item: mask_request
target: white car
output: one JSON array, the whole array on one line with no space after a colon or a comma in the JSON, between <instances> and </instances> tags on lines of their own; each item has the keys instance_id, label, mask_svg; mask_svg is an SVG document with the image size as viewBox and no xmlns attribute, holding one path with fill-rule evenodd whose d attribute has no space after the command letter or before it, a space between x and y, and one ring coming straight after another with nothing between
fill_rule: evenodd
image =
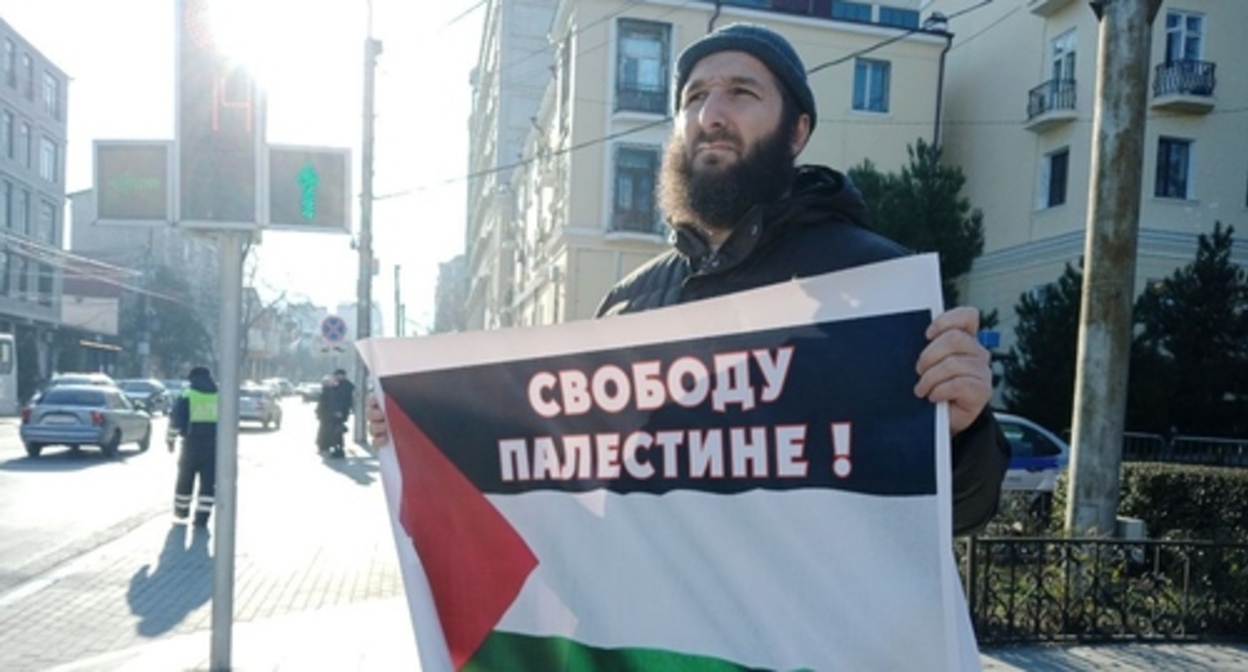
<instances>
[{"instance_id":1,"label":"white car","mask_svg":"<svg viewBox=\"0 0 1248 672\"><path fill-rule=\"evenodd\" d=\"M1053 492L1058 474L1069 464L1070 448L1067 443L1045 428L1023 417L1001 412L993 412L998 424L1011 446L1012 456L1002 487L1007 491Z\"/></svg>"}]
</instances>

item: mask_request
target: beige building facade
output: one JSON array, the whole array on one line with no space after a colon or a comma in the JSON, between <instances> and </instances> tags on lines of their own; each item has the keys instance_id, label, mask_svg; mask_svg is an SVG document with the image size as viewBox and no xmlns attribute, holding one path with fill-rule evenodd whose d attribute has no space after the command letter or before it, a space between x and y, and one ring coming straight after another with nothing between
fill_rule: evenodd
<instances>
[{"instance_id":1,"label":"beige building facade","mask_svg":"<svg viewBox=\"0 0 1248 672\"><path fill-rule=\"evenodd\" d=\"M1014 310L1022 295L1058 279L1067 263L1076 264L1084 254L1089 206L1099 22L1087 3L1080 0L1021 0L993 3L950 21L954 39L947 61L944 161L962 167L968 179L963 194L984 213L985 248L965 282L965 300L984 310L997 309L1001 318L1002 350L1013 344ZM1216 221L1236 227L1235 262L1248 266L1248 83L1248 72L1243 68L1248 48L1241 34L1248 21L1248 3L1241 0L1165 0L1153 24L1135 281L1136 294L1194 259L1198 236L1212 232ZM954 13L967 5L956 0L933 0L923 11Z\"/></svg>"},{"instance_id":2,"label":"beige building facade","mask_svg":"<svg viewBox=\"0 0 1248 672\"><path fill-rule=\"evenodd\" d=\"M898 170L907 160L906 146L919 138L931 141L936 128L942 54L948 44L943 30L921 28L918 0L882 2L834 2L830 0L709 2L662 0L622 3L609 0L564 0L558 3L547 31L554 64L520 153L519 166L491 190L470 191L468 256L471 285L469 327L539 325L592 317L602 296L617 281L667 247L668 226L662 221L654 194L663 146L671 132L672 68L682 48L715 27L742 20L766 25L789 37L805 61L819 112L818 128L799 161L846 169L869 158L881 170ZM487 19L484 44L506 28L491 27ZM480 147L474 142L471 162L481 162ZM480 91L476 103L480 110L499 103L484 102ZM493 282L498 292L480 291L483 282ZM493 222L495 236L485 234L487 220Z\"/></svg>"},{"instance_id":3,"label":"beige building facade","mask_svg":"<svg viewBox=\"0 0 1248 672\"><path fill-rule=\"evenodd\" d=\"M669 245L653 194L663 144L671 131L671 70L679 50L712 28L736 21L762 22L786 35L804 58L818 103L820 125L799 161L846 169L870 158L881 171L899 170L914 139L939 140L947 163L961 167L968 180L962 194L984 214L985 249L961 287L964 302L999 314L1002 352L1014 344L1015 307L1021 296L1053 281L1085 252L1099 22L1084 0L1021 0L970 5L956 0L849 2L826 0L651 1L563 0L554 5L547 32L550 69L512 170L498 170L469 197L469 328L546 324L591 317L608 287ZM1238 227L1234 261L1248 266L1248 70L1238 67L1248 48L1236 32L1248 23L1248 3L1241 0L1166 0L1154 22L1135 285L1137 294L1194 258L1198 236L1212 231L1215 222ZM478 91L478 109L501 108L508 92L498 88ZM488 63L488 36L508 31L506 15L496 9L483 41L482 63ZM474 167L503 166L502 153L488 154L475 142L471 154Z\"/></svg>"}]
</instances>

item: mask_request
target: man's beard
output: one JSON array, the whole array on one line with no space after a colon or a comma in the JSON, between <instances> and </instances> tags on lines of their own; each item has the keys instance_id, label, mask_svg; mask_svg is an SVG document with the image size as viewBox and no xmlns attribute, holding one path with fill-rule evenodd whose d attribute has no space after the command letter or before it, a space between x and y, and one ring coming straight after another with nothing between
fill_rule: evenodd
<instances>
[{"instance_id":1,"label":"man's beard","mask_svg":"<svg viewBox=\"0 0 1248 672\"><path fill-rule=\"evenodd\" d=\"M664 214L673 225L690 224L713 230L732 230L753 205L776 201L789 189L794 171L794 158L790 152L788 137L778 128L745 153L732 165L694 169L691 149L674 139L668 143L664 156L659 188L659 198ZM694 146L703 142L728 140L740 145L739 139L726 133L715 136L703 134L693 142Z\"/></svg>"}]
</instances>

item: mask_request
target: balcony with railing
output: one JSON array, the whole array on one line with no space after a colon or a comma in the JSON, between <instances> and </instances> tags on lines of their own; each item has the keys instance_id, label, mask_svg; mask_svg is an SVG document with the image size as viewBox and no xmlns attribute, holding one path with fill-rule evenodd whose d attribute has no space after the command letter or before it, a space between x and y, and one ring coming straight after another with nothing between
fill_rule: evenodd
<instances>
[{"instance_id":1,"label":"balcony with railing","mask_svg":"<svg viewBox=\"0 0 1248 672\"><path fill-rule=\"evenodd\" d=\"M1030 90L1028 98L1026 129L1036 133L1041 133L1076 119L1076 81L1072 79L1054 79L1046 82Z\"/></svg>"},{"instance_id":2,"label":"balcony with railing","mask_svg":"<svg viewBox=\"0 0 1248 672\"><path fill-rule=\"evenodd\" d=\"M1155 67L1153 86L1153 98L1151 103L1152 109L1194 114L1208 114L1215 105L1214 95L1216 83L1216 63L1194 60L1178 60L1160 64Z\"/></svg>"}]
</instances>

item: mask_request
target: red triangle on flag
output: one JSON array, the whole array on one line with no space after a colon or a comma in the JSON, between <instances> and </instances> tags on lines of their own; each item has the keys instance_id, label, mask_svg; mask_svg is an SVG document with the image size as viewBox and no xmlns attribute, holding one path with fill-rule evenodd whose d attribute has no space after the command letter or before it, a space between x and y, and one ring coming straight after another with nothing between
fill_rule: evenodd
<instances>
[{"instance_id":1,"label":"red triangle on flag","mask_svg":"<svg viewBox=\"0 0 1248 672\"><path fill-rule=\"evenodd\" d=\"M386 414L402 479L400 522L413 543L430 585L435 606L456 670L468 662L508 609L539 561L522 537L392 399L386 397Z\"/></svg>"}]
</instances>

